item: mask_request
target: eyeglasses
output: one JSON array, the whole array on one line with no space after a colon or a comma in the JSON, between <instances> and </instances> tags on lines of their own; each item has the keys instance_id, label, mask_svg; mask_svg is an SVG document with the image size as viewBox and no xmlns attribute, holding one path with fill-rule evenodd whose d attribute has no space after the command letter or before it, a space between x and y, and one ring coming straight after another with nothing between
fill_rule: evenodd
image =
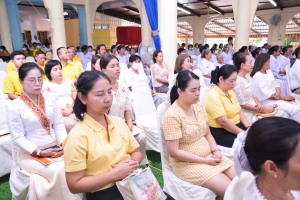
<instances>
[{"instance_id":1,"label":"eyeglasses","mask_svg":"<svg viewBox=\"0 0 300 200\"><path fill-rule=\"evenodd\" d=\"M30 78L26 80L32 85L36 83L36 82L41 83L43 82L43 78L41 77L37 78Z\"/></svg>"}]
</instances>

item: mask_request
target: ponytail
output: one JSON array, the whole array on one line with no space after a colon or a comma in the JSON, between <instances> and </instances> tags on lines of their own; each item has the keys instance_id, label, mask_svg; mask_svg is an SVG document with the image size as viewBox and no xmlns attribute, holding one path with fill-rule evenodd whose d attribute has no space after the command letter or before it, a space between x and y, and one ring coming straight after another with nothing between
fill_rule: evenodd
<instances>
[{"instance_id":1,"label":"ponytail","mask_svg":"<svg viewBox=\"0 0 300 200\"><path fill-rule=\"evenodd\" d=\"M171 90L170 95L170 99L172 105L177 99L178 99L179 95L177 91L178 87L175 85L174 85Z\"/></svg>"}]
</instances>

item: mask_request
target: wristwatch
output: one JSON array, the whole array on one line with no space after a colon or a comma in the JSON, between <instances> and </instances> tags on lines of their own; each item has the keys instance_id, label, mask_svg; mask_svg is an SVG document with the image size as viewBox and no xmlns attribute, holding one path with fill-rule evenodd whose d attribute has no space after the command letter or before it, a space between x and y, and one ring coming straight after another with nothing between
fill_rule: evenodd
<instances>
[{"instance_id":1,"label":"wristwatch","mask_svg":"<svg viewBox=\"0 0 300 200\"><path fill-rule=\"evenodd\" d=\"M41 150L38 150L39 151L35 154L39 157L40 157Z\"/></svg>"}]
</instances>

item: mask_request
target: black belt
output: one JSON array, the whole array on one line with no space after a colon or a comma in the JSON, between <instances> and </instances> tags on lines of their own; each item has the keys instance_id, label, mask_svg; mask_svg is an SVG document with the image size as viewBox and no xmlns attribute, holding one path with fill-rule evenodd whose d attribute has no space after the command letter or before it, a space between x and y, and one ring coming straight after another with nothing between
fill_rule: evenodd
<instances>
[{"instance_id":1,"label":"black belt","mask_svg":"<svg viewBox=\"0 0 300 200\"><path fill-rule=\"evenodd\" d=\"M292 90L292 94L293 93L300 88L300 87L297 88Z\"/></svg>"}]
</instances>

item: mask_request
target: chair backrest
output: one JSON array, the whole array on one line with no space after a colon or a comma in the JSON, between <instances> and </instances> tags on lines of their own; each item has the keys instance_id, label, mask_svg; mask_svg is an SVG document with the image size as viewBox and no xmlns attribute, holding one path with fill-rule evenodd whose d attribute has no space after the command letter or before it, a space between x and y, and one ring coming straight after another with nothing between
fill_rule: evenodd
<instances>
[{"instance_id":1,"label":"chair backrest","mask_svg":"<svg viewBox=\"0 0 300 200\"><path fill-rule=\"evenodd\" d=\"M125 69L128 69L127 65L124 63L119 63L119 65L121 69L120 68L121 71Z\"/></svg>"},{"instance_id":2,"label":"chair backrest","mask_svg":"<svg viewBox=\"0 0 300 200\"><path fill-rule=\"evenodd\" d=\"M169 153L167 148L166 141L164 135L162 124L162 120L164 115L167 110L168 109L166 104L164 102L158 106L157 111L157 119L158 131L160 138L160 150L162 166L163 171L172 171L172 170L169 164Z\"/></svg>"},{"instance_id":3,"label":"chair backrest","mask_svg":"<svg viewBox=\"0 0 300 200\"><path fill-rule=\"evenodd\" d=\"M119 80L125 83L126 83L125 76L127 72L129 69L123 69L125 70L121 70L120 73Z\"/></svg>"},{"instance_id":4,"label":"chair backrest","mask_svg":"<svg viewBox=\"0 0 300 200\"><path fill-rule=\"evenodd\" d=\"M9 132L6 120L6 105L10 100L8 98L7 94L5 94L2 92L3 86L3 82L6 75L6 73L2 71L0 71L0 103L0 110L2 111L0 117L0 135L5 134Z\"/></svg>"},{"instance_id":5,"label":"chair backrest","mask_svg":"<svg viewBox=\"0 0 300 200\"><path fill-rule=\"evenodd\" d=\"M151 93L149 87L146 80L143 78L139 78L133 82L133 87L132 85L133 90L134 108L137 123L139 123L139 120L148 120L146 119L151 118L155 117L156 119L156 110Z\"/></svg>"},{"instance_id":6,"label":"chair backrest","mask_svg":"<svg viewBox=\"0 0 300 200\"><path fill-rule=\"evenodd\" d=\"M203 89L201 87L200 94L200 101L204 106L205 104L205 100L207 96L211 89L212 88L207 88L207 87Z\"/></svg>"},{"instance_id":7,"label":"chair backrest","mask_svg":"<svg viewBox=\"0 0 300 200\"><path fill-rule=\"evenodd\" d=\"M289 75L290 71L290 67L288 64L285 68L287 78L288 86L290 93L291 95L292 93L290 85L290 80Z\"/></svg>"},{"instance_id":8,"label":"chair backrest","mask_svg":"<svg viewBox=\"0 0 300 200\"><path fill-rule=\"evenodd\" d=\"M86 71L91 71L91 62L90 60L87 64Z\"/></svg>"},{"instance_id":9,"label":"chair backrest","mask_svg":"<svg viewBox=\"0 0 300 200\"><path fill-rule=\"evenodd\" d=\"M35 62L35 61L34 57L30 56L26 57L26 60L29 62Z\"/></svg>"},{"instance_id":10,"label":"chair backrest","mask_svg":"<svg viewBox=\"0 0 300 200\"><path fill-rule=\"evenodd\" d=\"M0 57L0 63L4 62L3 61Z\"/></svg>"},{"instance_id":11,"label":"chair backrest","mask_svg":"<svg viewBox=\"0 0 300 200\"><path fill-rule=\"evenodd\" d=\"M201 71L199 70L201 69L196 69L192 71L194 72L193 73L197 75L199 78L201 89L203 89L207 87L204 81L204 77Z\"/></svg>"},{"instance_id":12,"label":"chair backrest","mask_svg":"<svg viewBox=\"0 0 300 200\"><path fill-rule=\"evenodd\" d=\"M6 73L7 73L7 63L5 62L0 62L0 71L2 71Z\"/></svg>"},{"instance_id":13,"label":"chair backrest","mask_svg":"<svg viewBox=\"0 0 300 200\"><path fill-rule=\"evenodd\" d=\"M240 199L244 199L243 198L249 186L255 178L250 172L244 171L242 173L240 178L236 176L231 182L226 190L224 198L224 200Z\"/></svg>"},{"instance_id":14,"label":"chair backrest","mask_svg":"<svg viewBox=\"0 0 300 200\"><path fill-rule=\"evenodd\" d=\"M171 73L173 74L169 74L168 80L169 82L169 86L174 86L172 84L174 80L175 76L175 74ZM171 89L173 88L168 88Z\"/></svg>"}]
</instances>

